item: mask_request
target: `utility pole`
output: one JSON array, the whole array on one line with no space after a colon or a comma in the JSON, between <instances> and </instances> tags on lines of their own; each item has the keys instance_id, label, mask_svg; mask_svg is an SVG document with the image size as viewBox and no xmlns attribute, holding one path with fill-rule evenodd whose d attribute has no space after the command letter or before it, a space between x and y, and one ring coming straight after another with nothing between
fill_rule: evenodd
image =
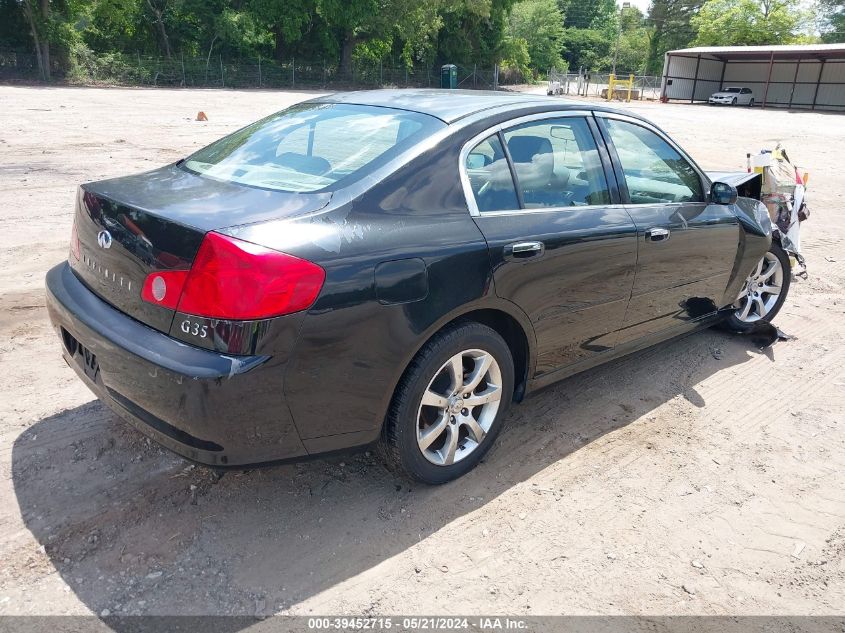
<instances>
[{"instance_id":1,"label":"utility pole","mask_svg":"<svg viewBox=\"0 0 845 633\"><path fill-rule=\"evenodd\" d=\"M622 20L625 9L630 9L630 2L623 2L620 11L617 32L612 67L612 74L616 76L616 66L621 36L622 24Z\"/></svg>"}]
</instances>

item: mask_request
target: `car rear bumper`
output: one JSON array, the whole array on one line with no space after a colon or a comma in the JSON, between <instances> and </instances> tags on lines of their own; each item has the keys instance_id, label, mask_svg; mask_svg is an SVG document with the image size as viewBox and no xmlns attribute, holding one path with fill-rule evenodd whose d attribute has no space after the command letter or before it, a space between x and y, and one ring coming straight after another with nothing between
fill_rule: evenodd
<instances>
[{"instance_id":1,"label":"car rear bumper","mask_svg":"<svg viewBox=\"0 0 845 633\"><path fill-rule=\"evenodd\" d=\"M188 345L136 321L98 298L73 273L66 262L48 271L46 279L48 313L60 339L65 360L96 395L116 413L142 432L173 451L193 461L220 467L273 462L307 455L293 423L283 393L284 362L272 356L232 356Z\"/></svg>"}]
</instances>

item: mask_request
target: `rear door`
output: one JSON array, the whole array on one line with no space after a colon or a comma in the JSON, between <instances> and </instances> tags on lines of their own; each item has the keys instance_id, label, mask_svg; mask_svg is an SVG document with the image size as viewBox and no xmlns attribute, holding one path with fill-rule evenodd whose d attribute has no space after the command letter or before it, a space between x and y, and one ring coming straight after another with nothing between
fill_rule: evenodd
<instances>
[{"instance_id":1,"label":"rear door","mask_svg":"<svg viewBox=\"0 0 845 633\"><path fill-rule=\"evenodd\" d=\"M708 204L707 179L679 148L655 128L639 120L613 114L596 114L617 170L617 178L628 211L637 227L639 254L633 291L618 345L666 332L668 336L673 328L713 314L718 308L727 286L738 248L740 233L738 221L730 206Z\"/></svg>"},{"instance_id":2,"label":"rear door","mask_svg":"<svg viewBox=\"0 0 845 633\"><path fill-rule=\"evenodd\" d=\"M489 246L497 295L517 304L533 321L537 343L537 376L588 359L613 347L617 331L622 325L635 271L637 241L635 225L619 201L609 161L594 121L588 112L547 114L521 118L482 134L465 146L461 166L470 209Z\"/></svg>"},{"instance_id":3,"label":"rear door","mask_svg":"<svg viewBox=\"0 0 845 633\"><path fill-rule=\"evenodd\" d=\"M753 98L753 92L748 88L742 88L740 93L741 97L740 102L745 105L751 104L750 103Z\"/></svg>"}]
</instances>

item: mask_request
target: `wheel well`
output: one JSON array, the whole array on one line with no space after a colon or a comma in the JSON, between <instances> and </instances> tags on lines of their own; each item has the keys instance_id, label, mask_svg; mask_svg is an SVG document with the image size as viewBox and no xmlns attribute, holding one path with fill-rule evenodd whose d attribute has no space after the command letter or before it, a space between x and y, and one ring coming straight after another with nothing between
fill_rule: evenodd
<instances>
[{"instance_id":1,"label":"wheel well","mask_svg":"<svg viewBox=\"0 0 845 633\"><path fill-rule=\"evenodd\" d=\"M447 326L460 321L472 321L480 323L493 329L504 339L510 350L514 361L514 372L515 380L513 400L518 403L523 399L527 385L529 357L529 349L527 337L522 327L517 320L506 313L495 309L481 309L464 314L450 322Z\"/></svg>"}]
</instances>

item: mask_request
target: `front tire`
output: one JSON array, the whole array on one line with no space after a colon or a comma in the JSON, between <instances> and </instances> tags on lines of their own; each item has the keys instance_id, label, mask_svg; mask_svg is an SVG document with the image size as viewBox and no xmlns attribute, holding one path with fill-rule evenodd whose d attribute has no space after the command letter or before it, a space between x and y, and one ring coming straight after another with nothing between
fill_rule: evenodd
<instances>
[{"instance_id":1,"label":"front tire","mask_svg":"<svg viewBox=\"0 0 845 633\"><path fill-rule=\"evenodd\" d=\"M462 476L478 464L490 448L499 432L513 394L514 374L512 355L506 343L495 330L479 323L466 322L451 326L438 334L424 346L408 367L395 392L385 424L383 444L387 458L413 479L430 484L442 484Z\"/></svg>"},{"instance_id":2,"label":"front tire","mask_svg":"<svg viewBox=\"0 0 845 633\"><path fill-rule=\"evenodd\" d=\"M755 104L755 100L752 98L749 102L748 106L753 108Z\"/></svg>"},{"instance_id":3,"label":"front tire","mask_svg":"<svg viewBox=\"0 0 845 633\"><path fill-rule=\"evenodd\" d=\"M734 331L743 332L751 331L757 322L771 322L783 306L789 290L791 281L791 266L788 254L778 243L772 242L769 250L751 272L745 282L734 304L735 310L726 320L726 325Z\"/></svg>"},{"instance_id":4,"label":"front tire","mask_svg":"<svg viewBox=\"0 0 845 633\"><path fill-rule=\"evenodd\" d=\"M731 105L735 106L736 104L737 106L737 99L738 98L734 97L731 102Z\"/></svg>"}]
</instances>

